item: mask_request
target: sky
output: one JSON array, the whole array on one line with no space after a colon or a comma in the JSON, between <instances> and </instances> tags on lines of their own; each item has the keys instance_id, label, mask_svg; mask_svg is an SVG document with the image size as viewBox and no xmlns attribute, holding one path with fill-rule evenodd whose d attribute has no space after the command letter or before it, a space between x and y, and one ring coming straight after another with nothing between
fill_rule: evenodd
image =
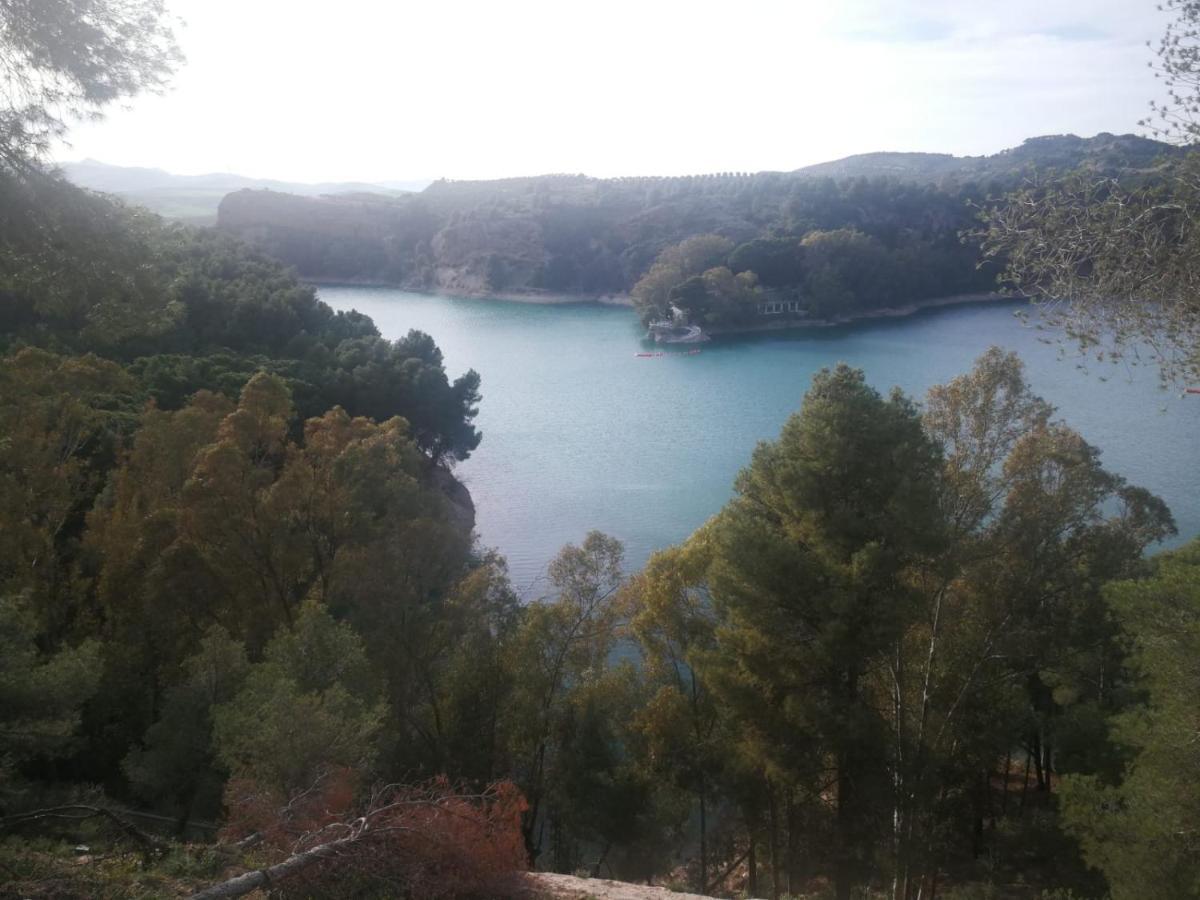
<instances>
[{"instance_id":1,"label":"sky","mask_svg":"<svg viewBox=\"0 0 1200 900\"><path fill-rule=\"evenodd\" d=\"M1152 0L619 0L319 0L167 0L186 60L163 95L139 97L99 122L76 125L55 157L162 168L180 174L224 172L296 181L485 178L567 172L603 176L782 170L874 150L923 151L976 155L996 152L1033 135L1136 131L1156 90L1146 40L1156 42L1168 20Z\"/></svg>"}]
</instances>

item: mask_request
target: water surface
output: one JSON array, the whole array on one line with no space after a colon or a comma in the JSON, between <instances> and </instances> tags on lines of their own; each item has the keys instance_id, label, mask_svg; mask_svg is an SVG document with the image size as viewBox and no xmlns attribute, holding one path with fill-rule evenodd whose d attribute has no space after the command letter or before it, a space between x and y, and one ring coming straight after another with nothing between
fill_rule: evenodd
<instances>
[{"instance_id":1,"label":"water surface","mask_svg":"<svg viewBox=\"0 0 1200 900\"><path fill-rule=\"evenodd\" d=\"M598 529L624 540L630 567L640 566L652 551L682 540L727 502L734 478L758 441L775 437L786 418L796 410L814 372L843 360L862 369L880 391L898 385L914 396L965 371L991 343L1019 351L1035 389L1058 407L1060 416L1102 450L1106 467L1165 498L1175 515L1182 539L1200 533L1200 395L1182 397L1160 390L1153 369L1079 368L1039 331L1020 325L1008 304L952 308L913 317L808 333L763 336L706 344L699 355L640 358L642 334L630 309L589 305L546 306L415 294L384 288L323 287L319 295L335 309L356 309L371 316L384 335L395 339L415 327L435 337L453 377L471 367L481 373L483 400L477 423L484 436L479 449L456 470L474 497L480 541L507 556L514 585L527 597L543 590L546 564L564 543L580 541L589 529Z\"/></svg>"}]
</instances>

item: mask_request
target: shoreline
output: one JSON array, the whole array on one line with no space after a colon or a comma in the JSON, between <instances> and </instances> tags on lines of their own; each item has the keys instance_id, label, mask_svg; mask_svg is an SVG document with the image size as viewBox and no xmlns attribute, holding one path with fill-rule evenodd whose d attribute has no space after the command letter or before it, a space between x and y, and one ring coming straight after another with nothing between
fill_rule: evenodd
<instances>
[{"instance_id":1,"label":"shoreline","mask_svg":"<svg viewBox=\"0 0 1200 900\"><path fill-rule=\"evenodd\" d=\"M1000 292L988 292L931 298L893 307L883 307L826 319L785 318L742 325L706 327L703 332L711 338L781 331L826 329L872 321L904 318L932 310L957 306L1025 301L1030 299L1024 295ZM300 281L314 287L366 287L387 288L434 297L452 299L485 300L546 306L592 305L633 308L632 297L627 293L588 295L526 291L479 291L415 288L377 279L305 277Z\"/></svg>"},{"instance_id":2,"label":"shoreline","mask_svg":"<svg viewBox=\"0 0 1200 900\"><path fill-rule=\"evenodd\" d=\"M957 306L1023 301L1029 299L1025 296L998 292L989 292L980 294L966 294L927 299L895 307L883 307L854 314L827 319L787 319L737 326L716 327L704 330L710 337L719 337L779 331L826 329L878 320L906 318L926 311Z\"/></svg>"},{"instance_id":3,"label":"shoreline","mask_svg":"<svg viewBox=\"0 0 1200 900\"><path fill-rule=\"evenodd\" d=\"M407 292L454 299L488 300L539 305L579 305L584 304L633 308L633 302L628 293L589 295L533 291L473 291L462 289L436 288L411 288L399 283L367 278L337 278L297 276L302 283L315 287L367 287L390 288Z\"/></svg>"}]
</instances>

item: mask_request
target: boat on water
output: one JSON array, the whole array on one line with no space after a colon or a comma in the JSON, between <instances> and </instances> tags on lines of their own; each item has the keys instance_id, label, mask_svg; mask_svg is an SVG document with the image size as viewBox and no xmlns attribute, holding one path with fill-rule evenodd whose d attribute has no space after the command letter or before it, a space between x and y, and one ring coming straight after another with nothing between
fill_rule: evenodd
<instances>
[{"instance_id":1,"label":"boat on water","mask_svg":"<svg viewBox=\"0 0 1200 900\"><path fill-rule=\"evenodd\" d=\"M701 353L700 348L694 348L689 350L672 352L668 351L644 352L639 352L634 354L635 358L658 358L670 356L689 356Z\"/></svg>"}]
</instances>

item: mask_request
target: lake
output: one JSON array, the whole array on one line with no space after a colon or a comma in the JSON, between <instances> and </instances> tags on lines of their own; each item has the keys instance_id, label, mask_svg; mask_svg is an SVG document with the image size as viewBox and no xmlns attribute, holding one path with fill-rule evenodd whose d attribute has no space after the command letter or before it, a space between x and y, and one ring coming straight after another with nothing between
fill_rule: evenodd
<instances>
[{"instance_id":1,"label":"lake","mask_svg":"<svg viewBox=\"0 0 1200 900\"><path fill-rule=\"evenodd\" d=\"M507 557L514 586L526 598L544 592L546 565L564 543L580 541L589 529L599 529L624 541L630 568L639 567L653 551L683 540L729 499L734 478L759 440L774 438L787 417L797 409L815 371L842 361L865 370L868 380L882 392L897 384L914 397L964 371L992 343L1019 351L1034 389L1058 407L1060 417L1102 450L1106 468L1160 495L1174 511L1182 540L1200 534L1200 395L1182 397L1159 389L1155 370L1092 364L1085 372L1040 331L1020 324L1010 303L936 310L912 317L811 332L763 335L704 344L700 354L644 358L643 332L630 309L586 304L554 306L424 295L383 288L321 287L320 297L336 309L356 309L372 317L384 336L395 339L414 327L435 337L453 377L472 367L482 375L481 446L455 470L475 499L479 540Z\"/></svg>"}]
</instances>

